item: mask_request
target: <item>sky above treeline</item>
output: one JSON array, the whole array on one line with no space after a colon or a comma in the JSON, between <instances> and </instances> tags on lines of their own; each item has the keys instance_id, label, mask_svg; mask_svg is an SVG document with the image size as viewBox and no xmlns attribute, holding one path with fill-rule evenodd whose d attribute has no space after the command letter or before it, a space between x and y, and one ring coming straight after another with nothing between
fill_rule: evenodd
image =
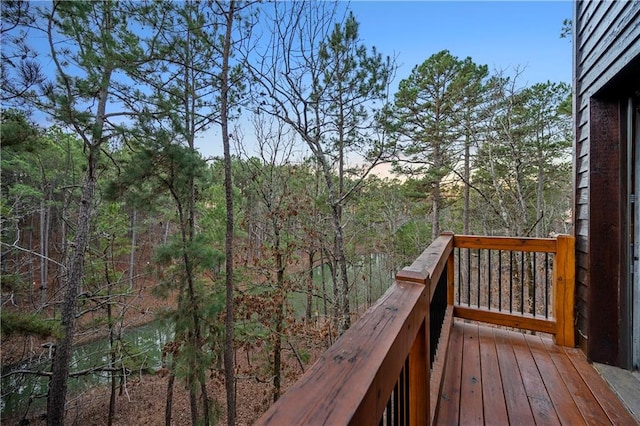
<instances>
[{"instance_id":1,"label":"sky above treeline","mask_svg":"<svg viewBox=\"0 0 640 426\"><path fill-rule=\"evenodd\" d=\"M402 79L408 77L413 67L421 63L434 53L446 49L461 59L471 57L477 64L488 65L490 70L502 70L509 76L516 67L522 70L521 79L524 86L546 81L571 83L572 47L570 38L560 38L564 19L572 19L573 2L569 1L351 1L350 7L360 24L360 37L365 44L374 46L385 55L396 56L399 67L395 85Z\"/></svg>"},{"instance_id":2,"label":"sky above treeline","mask_svg":"<svg viewBox=\"0 0 640 426\"><path fill-rule=\"evenodd\" d=\"M391 89L392 98L400 81L410 75L412 69L439 51L446 49L460 59L471 57L476 64L488 66L491 73L502 71L507 76L513 76L517 68L520 72L518 88L546 81L571 83L572 69L572 46L570 38L560 38L564 20L573 18L573 2L569 0L557 1L459 1L455 0L441 1L356 0L350 2L344 1L340 5L353 11L359 24L360 41L368 47L375 47L382 55L394 57L398 68ZM213 128L195 142L204 157L222 156L222 148L219 142L219 129ZM29 34L35 38L30 41L40 48L45 42L43 34ZM45 60L44 66L48 68L52 64ZM251 138L247 129L247 138Z\"/></svg>"},{"instance_id":3,"label":"sky above treeline","mask_svg":"<svg viewBox=\"0 0 640 426\"><path fill-rule=\"evenodd\" d=\"M517 87L524 87L547 81L571 83L572 67L572 39L560 37L565 19L572 19L573 1L456 1L430 1L356 0L351 2L343 1L343 7L352 10L359 24L359 35L361 42L370 48L374 46L382 55L394 57L398 66L391 90L391 101L400 81L408 77L414 67L441 50L448 50L460 59L471 57L477 65L488 65L490 73L503 72L505 76L514 76L517 68L519 74ZM221 155L221 149L206 136L197 144L204 157ZM246 134L245 142L251 151L251 135ZM215 138L219 136L219 129L212 129Z\"/></svg>"}]
</instances>

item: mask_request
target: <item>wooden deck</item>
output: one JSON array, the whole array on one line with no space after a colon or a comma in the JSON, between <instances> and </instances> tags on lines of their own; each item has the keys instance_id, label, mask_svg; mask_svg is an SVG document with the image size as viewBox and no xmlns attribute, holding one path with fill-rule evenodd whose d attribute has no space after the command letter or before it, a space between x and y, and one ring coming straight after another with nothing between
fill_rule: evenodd
<instances>
[{"instance_id":1,"label":"wooden deck","mask_svg":"<svg viewBox=\"0 0 640 426\"><path fill-rule=\"evenodd\" d=\"M587 360L580 350L556 346L550 338L527 334L456 320L451 331L448 355L435 423L445 425L465 425L476 424L499 425L508 424L531 425L535 424L592 425L633 425L638 424Z\"/></svg>"}]
</instances>

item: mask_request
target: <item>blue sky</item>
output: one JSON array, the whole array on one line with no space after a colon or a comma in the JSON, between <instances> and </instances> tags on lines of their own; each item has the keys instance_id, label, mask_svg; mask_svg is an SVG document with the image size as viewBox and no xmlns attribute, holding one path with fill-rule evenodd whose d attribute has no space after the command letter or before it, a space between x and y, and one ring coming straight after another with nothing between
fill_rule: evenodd
<instances>
[{"instance_id":1,"label":"blue sky","mask_svg":"<svg viewBox=\"0 0 640 426\"><path fill-rule=\"evenodd\" d=\"M360 25L360 38L366 46L375 46L382 55L395 56L399 66L391 93L395 92L400 79L408 77L413 67L421 63L434 53L446 49L461 59L470 56L477 64L488 65L491 72L503 69L507 75L512 75L514 67L524 68L519 82L521 87L548 80L570 83L572 70L572 48L570 40L560 38L563 20L572 18L573 4L571 0L555 1L389 1L356 1L342 3L353 11ZM219 131L213 130L197 144L205 156L222 155L222 149L217 142L211 144L211 139L218 140ZM43 41L42 36L33 33L35 43Z\"/></svg>"},{"instance_id":2,"label":"blue sky","mask_svg":"<svg viewBox=\"0 0 640 426\"><path fill-rule=\"evenodd\" d=\"M511 75L514 67L524 67L521 83L527 85L547 81L571 83L572 47L569 39L560 37L563 20L572 18L573 2L565 1L353 1L349 4L360 24L360 37L367 46L375 45L383 55L396 55L399 68L395 83L408 76L414 66L421 63L434 53L446 49L461 59L469 56L478 64L488 65L490 70L501 69Z\"/></svg>"},{"instance_id":3,"label":"blue sky","mask_svg":"<svg viewBox=\"0 0 640 426\"><path fill-rule=\"evenodd\" d=\"M381 54L395 57L399 66L391 90L392 99L400 81L409 76L413 67L425 61L429 56L445 49L461 59L470 56L478 65L488 65L490 73L500 69L508 76L512 76L517 66L521 71L517 86L521 88L546 81L571 83L572 69L572 45L570 39L560 37L563 21L572 18L573 2L569 0L557 1L479 1L432 1L356 0L342 3L353 11L359 24L360 39L367 47L375 46ZM205 137L199 146L204 156L221 155L221 147L205 142ZM247 133L245 143L252 137ZM218 130L212 130L218 136Z\"/></svg>"}]
</instances>

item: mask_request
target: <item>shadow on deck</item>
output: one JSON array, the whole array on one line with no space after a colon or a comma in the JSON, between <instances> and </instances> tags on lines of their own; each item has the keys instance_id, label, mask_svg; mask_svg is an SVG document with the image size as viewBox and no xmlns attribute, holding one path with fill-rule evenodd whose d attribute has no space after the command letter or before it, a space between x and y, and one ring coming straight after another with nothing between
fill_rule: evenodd
<instances>
[{"instance_id":1,"label":"shadow on deck","mask_svg":"<svg viewBox=\"0 0 640 426\"><path fill-rule=\"evenodd\" d=\"M557 346L550 337L505 330L472 322L455 320L450 334L449 347L442 388L439 395L434 423L442 425L502 424L632 425L637 423L579 349Z\"/></svg>"}]
</instances>

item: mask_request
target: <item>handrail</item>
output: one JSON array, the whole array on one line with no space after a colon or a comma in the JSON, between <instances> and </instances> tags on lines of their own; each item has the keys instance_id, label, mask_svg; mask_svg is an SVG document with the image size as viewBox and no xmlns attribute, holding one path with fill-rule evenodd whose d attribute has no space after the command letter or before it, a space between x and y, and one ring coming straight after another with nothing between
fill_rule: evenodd
<instances>
[{"instance_id":1,"label":"handrail","mask_svg":"<svg viewBox=\"0 0 640 426\"><path fill-rule=\"evenodd\" d=\"M413 425L425 425L429 423L430 412L428 400L430 375L429 366L429 301L436 287L430 283L437 282L451 251L453 236L443 236L438 239L410 266L397 274L395 282L376 304L367 310L319 359L258 421L257 425L310 424L377 424L381 420L403 367L408 366L409 405L408 422Z\"/></svg>"},{"instance_id":2,"label":"handrail","mask_svg":"<svg viewBox=\"0 0 640 426\"><path fill-rule=\"evenodd\" d=\"M554 253L553 282L555 319L542 322L545 330L553 334L558 345L573 346L573 291L575 278L573 237L562 236L552 239L458 236L446 232L438 238L409 266L400 271L390 289L324 353L318 360L258 421L257 425L312 424L376 424L391 417L398 423L425 425L433 421L447 357L448 338L453 316L506 325L527 327L538 324L518 314L491 312L454 306L454 247L462 247ZM399 418L388 412L400 382L408 394L408 402L394 409L402 411Z\"/></svg>"},{"instance_id":3,"label":"handrail","mask_svg":"<svg viewBox=\"0 0 640 426\"><path fill-rule=\"evenodd\" d=\"M555 253L557 250L557 238L542 238L520 237L486 236L458 235L454 235L454 246L457 248L476 248L498 250L517 251L540 252L546 252ZM561 235L557 237L563 238L568 236Z\"/></svg>"},{"instance_id":4,"label":"handrail","mask_svg":"<svg viewBox=\"0 0 640 426\"><path fill-rule=\"evenodd\" d=\"M407 357L416 341L425 345L426 336L418 336L419 332L424 334L423 324L428 310L427 295L424 286L398 281L337 340L299 380L264 414L257 424L261 425L344 424L348 422L359 424L373 424L378 422Z\"/></svg>"}]
</instances>

